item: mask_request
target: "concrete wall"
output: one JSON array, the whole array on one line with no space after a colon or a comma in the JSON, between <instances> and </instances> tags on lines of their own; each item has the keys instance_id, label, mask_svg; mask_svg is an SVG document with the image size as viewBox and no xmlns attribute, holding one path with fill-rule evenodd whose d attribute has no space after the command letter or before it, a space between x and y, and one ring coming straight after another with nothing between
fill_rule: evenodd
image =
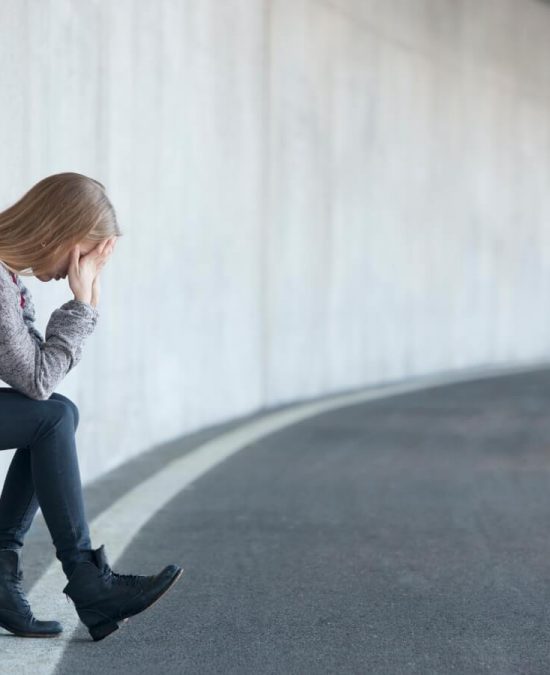
<instances>
[{"instance_id":1,"label":"concrete wall","mask_svg":"<svg viewBox=\"0 0 550 675\"><path fill-rule=\"evenodd\" d=\"M77 437L84 482L157 443L259 408L399 378L474 365L547 359L550 353L550 7L537 0L134 0L29 0L3 0L0 6L1 122L0 209L8 206L36 181L53 172L75 170L96 177L107 185L125 235L104 271L99 322L76 369L57 388L78 404L82 417ZM42 331L52 310L71 297L67 281L43 283L33 278L26 280L35 300ZM13 451L0 452L0 470L4 471Z\"/></svg>"}]
</instances>

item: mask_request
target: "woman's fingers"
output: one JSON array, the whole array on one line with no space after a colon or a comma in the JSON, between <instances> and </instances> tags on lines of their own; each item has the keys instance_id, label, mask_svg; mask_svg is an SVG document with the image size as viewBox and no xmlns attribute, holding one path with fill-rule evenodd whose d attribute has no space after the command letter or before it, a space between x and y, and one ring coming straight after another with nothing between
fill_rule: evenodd
<instances>
[{"instance_id":1,"label":"woman's fingers","mask_svg":"<svg viewBox=\"0 0 550 675\"><path fill-rule=\"evenodd\" d=\"M76 268L78 264L79 256L79 246L78 244L73 247L71 254L70 263L72 267Z\"/></svg>"},{"instance_id":2,"label":"woman's fingers","mask_svg":"<svg viewBox=\"0 0 550 675\"><path fill-rule=\"evenodd\" d=\"M98 254L95 262L97 270L101 270L106 263L108 258L111 254L113 252L114 244L110 242L117 237L111 237L103 242L103 246L101 250Z\"/></svg>"},{"instance_id":3,"label":"woman's fingers","mask_svg":"<svg viewBox=\"0 0 550 675\"><path fill-rule=\"evenodd\" d=\"M112 240L116 240L116 237L110 237L104 241L104 245L102 248L102 253L106 254L107 256L114 248L114 241Z\"/></svg>"},{"instance_id":4,"label":"woman's fingers","mask_svg":"<svg viewBox=\"0 0 550 675\"><path fill-rule=\"evenodd\" d=\"M103 267L114 248L114 241L116 241L116 235L105 239L98 243L95 248L81 258L81 261L86 258L90 259L97 270ZM73 250L75 257L76 255L76 265L78 262L78 254ZM77 249L78 245L74 247Z\"/></svg>"},{"instance_id":5,"label":"woman's fingers","mask_svg":"<svg viewBox=\"0 0 550 675\"><path fill-rule=\"evenodd\" d=\"M97 253L103 253L106 249L110 249L114 248L114 241L116 241L116 236L112 236L114 237L109 237L99 242L93 251Z\"/></svg>"},{"instance_id":6,"label":"woman's fingers","mask_svg":"<svg viewBox=\"0 0 550 675\"><path fill-rule=\"evenodd\" d=\"M103 252L103 254L105 258L107 257L113 252L114 248L114 244L113 239L117 239L116 238L112 238L108 240L109 242L105 248Z\"/></svg>"}]
</instances>

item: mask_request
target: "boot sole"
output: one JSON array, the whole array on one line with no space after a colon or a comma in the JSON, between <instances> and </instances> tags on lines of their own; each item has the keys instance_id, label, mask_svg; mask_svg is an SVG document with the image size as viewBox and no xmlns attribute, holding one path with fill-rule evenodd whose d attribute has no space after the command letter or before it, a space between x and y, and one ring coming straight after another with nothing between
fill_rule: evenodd
<instances>
[{"instance_id":1,"label":"boot sole","mask_svg":"<svg viewBox=\"0 0 550 675\"><path fill-rule=\"evenodd\" d=\"M32 633L22 632L16 631L2 623L0 623L0 626L14 635L20 637L27 637L50 638L55 638L60 636L63 632L47 633Z\"/></svg>"},{"instance_id":2,"label":"boot sole","mask_svg":"<svg viewBox=\"0 0 550 675\"><path fill-rule=\"evenodd\" d=\"M104 623L89 627L89 631L94 641L99 641L103 639L119 628L118 622L126 623L130 617L139 614L153 605L172 587L182 574L185 569L181 568L172 578L167 586L160 590L160 592L153 596L147 604L134 613L129 614L125 614L117 620L108 621Z\"/></svg>"}]
</instances>

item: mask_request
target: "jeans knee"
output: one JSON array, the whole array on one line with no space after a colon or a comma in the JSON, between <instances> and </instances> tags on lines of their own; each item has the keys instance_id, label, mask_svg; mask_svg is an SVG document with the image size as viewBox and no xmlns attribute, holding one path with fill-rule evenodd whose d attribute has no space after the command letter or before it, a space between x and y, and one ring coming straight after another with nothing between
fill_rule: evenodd
<instances>
[{"instance_id":1,"label":"jeans knee","mask_svg":"<svg viewBox=\"0 0 550 675\"><path fill-rule=\"evenodd\" d=\"M39 410L37 424L31 442L29 443L30 447L34 446L37 440L55 428L59 428L62 434L70 434L74 436L75 431L74 424L74 418L72 408L63 401L50 398L38 402Z\"/></svg>"},{"instance_id":2,"label":"jeans knee","mask_svg":"<svg viewBox=\"0 0 550 675\"><path fill-rule=\"evenodd\" d=\"M77 405L69 398L59 393L55 392L54 391L48 400L53 400L58 401L63 403L71 410L74 421L74 428L76 432L78 426L79 420L79 411Z\"/></svg>"}]
</instances>

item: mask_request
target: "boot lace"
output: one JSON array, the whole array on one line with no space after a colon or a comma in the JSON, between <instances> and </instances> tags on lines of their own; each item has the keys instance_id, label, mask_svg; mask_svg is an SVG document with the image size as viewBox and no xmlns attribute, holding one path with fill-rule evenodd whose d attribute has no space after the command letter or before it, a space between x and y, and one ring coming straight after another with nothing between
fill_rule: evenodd
<instances>
[{"instance_id":1,"label":"boot lace","mask_svg":"<svg viewBox=\"0 0 550 675\"><path fill-rule=\"evenodd\" d=\"M23 574L22 570L21 572L12 574L11 579L14 582L9 586L15 593L19 598L26 614L28 617L32 616L32 611L26 595L22 586Z\"/></svg>"},{"instance_id":2,"label":"boot lace","mask_svg":"<svg viewBox=\"0 0 550 675\"><path fill-rule=\"evenodd\" d=\"M122 574L115 572L107 565L102 574L102 576L107 577L111 577L112 580L122 583L129 586L136 586L142 584L148 577L142 575L126 574Z\"/></svg>"},{"instance_id":3,"label":"boot lace","mask_svg":"<svg viewBox=\"0 0 550 675\"><path fill-rule=\"evenodd\" d=\"M121 574L114 572L112 573L116 580L120 581L125 584L131 586L136 586L143 583L147 578L147 577L141 575L125 574Z\"/></svg>"}]
</instances>

